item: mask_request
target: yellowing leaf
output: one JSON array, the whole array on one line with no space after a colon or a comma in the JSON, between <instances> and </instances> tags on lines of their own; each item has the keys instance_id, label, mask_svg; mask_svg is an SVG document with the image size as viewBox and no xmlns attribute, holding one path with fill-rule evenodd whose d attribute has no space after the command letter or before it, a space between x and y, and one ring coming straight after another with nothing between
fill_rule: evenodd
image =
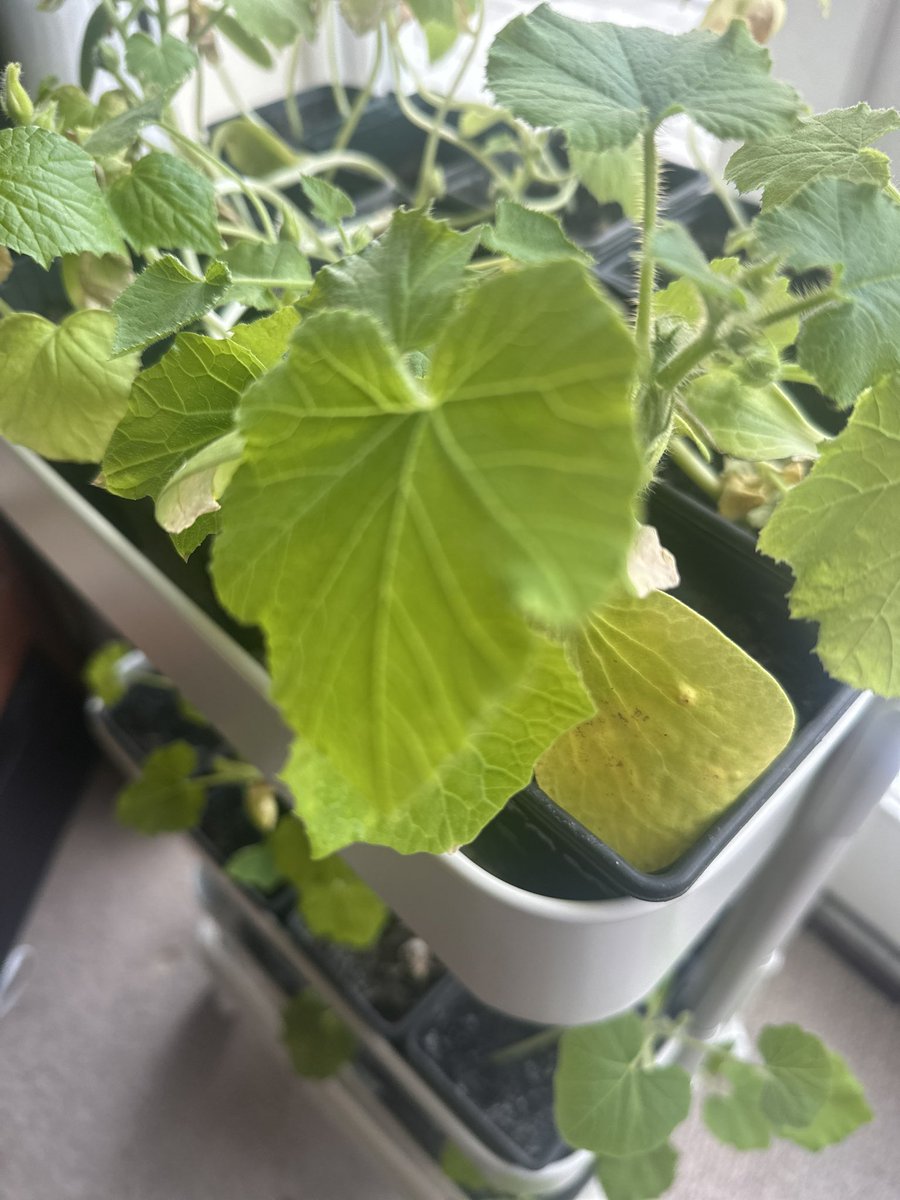
<instances>
[{"instance_id":1,"label":"yellowing leaf","mask_svg":"<svg viewBox=\"0 0 900 1200\"><path fill-rule=\"evenodd\" d=\"M635 867L648 871L664 868L689 849L712 821L767 767L792 736L794 717L789 700L773 678L712 625L671 596L657 591L642 600L625 598L595 612L572 643L572 655L598 711L594 717L562 736L540 759L535 770L538 784L561 806Z\"/></svg>"}]
</instances>

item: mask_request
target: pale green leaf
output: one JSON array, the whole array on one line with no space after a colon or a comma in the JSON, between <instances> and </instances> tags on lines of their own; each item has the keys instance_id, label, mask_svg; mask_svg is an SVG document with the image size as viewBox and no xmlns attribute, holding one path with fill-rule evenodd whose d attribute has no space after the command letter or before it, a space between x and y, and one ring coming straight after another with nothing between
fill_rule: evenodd
<instances>
[{"instance_id":1,"label":"pale green leaf","mask_svg":"<svg viewBox=\"0 0 900 1200\"><path fill-rule=\"evenodd\" d=\"M311 175L301 177L301 186L312 208L313 215L320 221L329 226L336 227L345 219L354 216L355 208L353 201L344 191L325 179Z\"/></svg>"},{"instance_id":2,"label":"pale green leaf","mask_svg":"<svg viewBox=\"0 0 900 1200\"><path fill-rule=\"evenodd\" d=\"M827 435L811 423L783 389L773 384L763 387L752 387L745 383L733 369L715 368L690 382L682 400L689 412L710 436L714 445L721 453L754 462L791 457L814 459L818 457L819 445Z\"/></svg>"},{"instance_id":3,"label":"pale green leaf","mask_svg":"<svg viewBox=\"0 0 900 1200\"><path fill-rule=\"evenodd\" d=\"M598 1158L596 1173L602 1187L605 1200L655 1200L663 1195L674 1183L678 1157L677 1151L666 1142L649 1151L634 1156Z\"/></svg>"},{"instance_id":4,"label":"pale green leaf","mask_svg":"<svg viewBox=\"0 0 900 1200\"><path fill-rule=\"evenodd\" d=\"M731 1084L730 1094L707 1096L703 1106L703 1119L710 1132L719 1140L739 1150L767 1149L772 1139L773 1125L761 1108L762 1096L766 1081L765 1073L757 1066L731 1058L722 1063L719 1074Z\"/></svg>"},{"instance_id":5,"label":"pale green leaf","mask_svg":"<svg viewBox=\"0 0 900 1200\"><path fill-rule=\"evenodd\" d=\"M826 1048L816 1036L803 1030L798 1025L766 1026L756 1041L767 1070L768 1078L764 1085L760 1100L762 1110L774 1124L804 1127L811 1122L823 1107L829 1094L831 1079L831 1064Z\"/></svg>"},{"instance_id":6,"label":"pale green leaf","mask_svg":"<svg viewBox=\"0 0 900 1200\"><path fill-rule=\"evenodd\" d=\"M136 163L130 173L115 181L108 191L109 202L130 244L138 253L155 246L191 250L214 256L223 246L217 227L215 194L211 182L186 163L167 153L152 151Z\"/></svg>"},{"instance_id":7,"label":"pale green leaf","mask_svg":"<svg viewBox=\"0 0 900 1200\"><path fill-rule=\"evenodd\" d=\"M376 29L388 11L390 0L338 0L340 11L343 18L352 31L358 35L363 35Z\"/></svg>"},{"instance_id":8,"label":"pale green leaf","mask_svg":"<svg viewBox=\"0 0 900 1200\"><path fill-rule=\"evenodd\" d=\"M498 275L477 287L439 337L426 378L414 380L370 316L342 311L317 313L300 324L285 362L247 393L240 411L248 452L231 485L213 560L217 588L237 617L263 625L270 645L274 695L291 723L355 787L381 806L401 803L467 742L476 724L523 677L537 640L525 617L559 623L574 619L610 587L622 570L632 534L632 504L641 469L632 436L629 396L634 358L633 341L613 306L601 298L577 264L561 262Z\"/></svg>"},{"instance_id":9,"label":"pale green leaf","mask_svg":"<svg viewBox=\"0 0 900 1200\"><path fill-rule=\"evenodd\" d=\"M114 705L125 695L126 687L119 668L122 659L133 650L129 644L119 641L112 641L106 643L91 655L82 672L83 681L90 695L97 697L108 707Z\"/></svg>"},{"instance_id":10,"label":"pale green leaf","mask_svg":"<svg viewBox=\"0 0 900 1200\"><path fill-rule=\"evenodd\" d=\"M297 1073L307 1078L322 1079L335 1074L354 1054L356 1043L354 1036L329 1007L310 991L304 990L288 1002L283 1011L282 1039Z\"/></svg>"},{"instance_id":11,"label":"pale green leaf","mask_svg":"<svg viewBox=\"0 0 900 1200\"><path fill-rule=\"evenodd\" d=\"M716 136L742 139L776 133L787 128L802 106L792 88L769 78L770 55L754 42L745 27L737 22L722 38L697 30L676 37L650 28L628 28L610 23L585 23L560 15L544 4L528 14L514 18L495 38L488 60L488 83L501 105L534 126L555 126L564 130L572 147L593 152L630 144L642 131L655 129L667 115L684 111Z\"/></svg>"},{"instance_id":12,"label":"pale green leaf","mask_svg":"<svg viewBox=\"0 0 900 1200\"><path fill-rule=\"evenodd\" d=\"M272 68L273 64L272 56L264 41L247 30L233 17L227 13L216 13L215 31L223 36L245 56L253 62L267 70Z\"/></svg>"},{"instance_id":13,"label":"pale green leaf","mask_svg":"<svg viewBox=\"0 0 900 1200\"><path fill-rule=\"evenodd\" d=\"M155 507L157 522L170 533L181 533L190 528L201 516L218 512L220 508L219 501L243 456L244 441L240 434L232 430L200 449L178 468L159 493Z\"/></svg>"},{"instance_id":14,"label":"pale green leaf","mask_svg":"<svg viewBox=\"0 0 900 1200\"><path fill-rule=\"evenodd\" d=\"M602 151L586 150L575 147L570 148L570 159L573 170L582 184L600 204L618 203L626 216L636 219L640 218L643 202L643 157L639 143L635 142L628 147L614 146Z\"/></svg>"},{"instance_id":15,"label":"pale green leaf","mask_svg":"<svg viewBox=\"0 0 900 1200\"><path fill-rule=\"evenodd\" d=\"M691 847L713 820L741 794L789 742L795 718L789 701L776 680L712 625L670 595L656 591L644 599L623 598L594 613L571 643L571 653L597 709L596 716L558 740L539 760L535 773L540 786L563 808L635 866L647 872L665 867Z\"/></svg>"},{"instance_id":16,"label":"pale green leaf","mask_svg":"<svg viewBox=\"0 0 900 1200\"><path fill-rule=\"evenodd\" d=\"M0 321L0 431L9 440L26 446L51 459L79 462L98 462L115 428L125 411L132 382L139 365L135 355L111 359L115 323L109 314L98 310L73 313L57 326L34 314L13 314Z\"/></svg>"},{"instance_id":17,"label":"pale green leaf","mask_svg":"<svg viewBox=\"0 0 900 1200\"><path fill-rule=\"evenodd\" d=\"M834 110L802 120L785 133L743 146L732 157L726 167L726 175L742 192L764 187L763 209L767 210L784 203L816 179L835 178L857 183L870 183L882 187L890 183L890 162L886 155L869 148L871 144L900 127L900 114L895 110L873 110L864 102L852 108Z\"/></svg>"},{"instance_id":18,"label":"pale green leaf","mask_svg":"<svg viewBox=\"0 0 900 1200\"><path fill-rule=\"evenodd\" d=\"M690 1075L680 1066L659 1067L652 1065L652 1037L639 1015L629 1013L602 1023L565 1029L559 1043L559 1062L554 1080L556 1121L562 1136L573 1146L585 1148L601 1156L631 1156L650 1152L665 1143L674 1129L688 1116L691 1099Z\"/></svg>"},{"instance_id":19,"label":"pale green leaf","mask_svg":"<svg viewBox=\"0 0 900 1200\"><path fill-rule=\"evenodd\" d=\"M819 267L833 267L841 296L847 298L804 320L798 342L798 361L818 379L823 389L841 405L850 405L861 391L900 366L900 207L876 188L837 180L820 180L796 195L787 205L759 218L755 224L757 246L764 255L779 254L787 265L801 271Z\"/></svg>"},{"instance_id":20,"label":"pale green leaf","mask_svg":"<svg viewBox=\"0 0 900 1200\"><path fill-rule=\"evenodd\" d=\"M667 222L659 225L652 239L652 255L660 267L673 275L688 279L707 297L727 303L734 307L744 307L745 299L731 274L715 270L683 225Z\"/></svg>"},{"instance_id":21,"label":"pale green leaf","mask_svg":"<svg viewBox=\"0 0 900 1200\"><path fill-rule=\"evenodd\" d=\"M380 934L388 915L387 908L377 895L337 855L313 860L306 834L300 821L289 816L283 818L268 839L268 845L275 865L280 874L297 888L299 895L298 907L310 931L314 934L345 945L361 948L371 945Z\"/></svg>"},{"instance_id":22,"label":"pale green leaf","mask_svg":"<svg viewBox=\"0 0 900 1200\"><path fill-rule=\"evenodd\" d=\"M147 93L158 93L170 96L188 79L197 67L198 60L194 49L184 41L167 33L162 35L158 42L145 33L139 32L130 36L125 43L125 58L127 69L141 84Z\"/></svg>"},{"instance_id":23,"label":"pale green leaf","mask_svg":"<svg viewBox=\"0 0 900 1200\"><path fill-rule=\"evenodd\" d=\"M122 252L122 241L95 177L91 159L83 150L58 134L36 126L0 130L0 242L12 250L29 256L46 268L54 257L88 250L98 255Z\"/></svg>"},{"instance_id":24,"label":"pale green leaf","mask_svg":"<svg viewBox=\"0 0 900 1200\"><path fill-rule=\"evenodd\" d=\"M269 845L263 841L242 847L233 854L225 864L225 869L229 875L239 883L256 888L267 893L274 891L283 881L283 877L276 865Z\"/></svg>"},{"instance_id":25,"label":"pale green leaf","mask_svg":"<svg viewBox=\"0 0 900 1200\"><path fill-rule=\"evenodd\" d=\"M217 130L214 143L221 146L230 162L238 171L253 177L260 177L286 166L295 166L301 161L296 151L269 127L248 116L242 116L228 122Z\"/></svg>"},{"instance_id":26,"label":"pale green leaf","mask_svg":"<svg viewBox=\"0 0 900 1200\"><path fill-rule=\"evenodd\" d=\"M131 147L138 138L145 127L159 122L166 102L164 96L155 96L140 104L128 109L102 124L85 142L85 149L96 158L102 158L114 155Z\"/></svg>"},{"instance_id":27,"label":"pale green leaf","mask_svg":"<svg viewBox=\"0 0 900 1200\"><path fill-rule=\"evenodd\" d=\"M308 259L294 243L280 242L272 243L238 243L220 256L231 272L232 282L227 298L263 311L278 308L282 301L289 302L308 290L313 283Z\"/></svg>"},{"instance_id":28,"label":"pale green leaf","mask_svg":"<svg viewBox=\"0 0 900 1200\"><path fill-rule=\"evenodd\" d=\"M828 1093L824 1103L809 1124L801 1128L781 1127L778 1131L779 1135L811 1151L818 1151L843 1140L861 1126L872 1119L873 1114L867 1102L861 1085L842 1058L832 1051L827 1051L831 1069Z\"/></svg>"},{"instance_id":29,"label":"pale green leaf","mask_svg":"<svg viewBox=\"0 0 900 1200\"><path fill-rule=\"evenodd\" d=\"M68 298L74 308L95 308L108 309L134 278L131 259L122 255L105 255L100 257L85 252L78 255L65 255L61 261L61 276Z\"/></svg>"},{"instance_id":30,"label":"pale green leaf","mask_svg":"<svg viewBox=\"0 0 900 1200\"><path fill-rule=\"evenodd\" d=\"M205 789L203 784L191 778L197 766L197 751L186 742L176 741L155 751L144 760L141 776L123 789L118 798L116 811L118 819L124 824L145 834L180 831L191 828L199 821L205 802Z\"/></svg>"},{"instance_id":31,"label":"pale green leaf","mask_svg":"<svg viewBox=\"0 0 900 1200\"><path fill-rule=\"evenodd\" d=\"M568 239L557 219L550 214L527 208L510 199L500 198L496 204L495 224L483 227L482 243L496 254L506 255L523 263L539 263L569 258L585 262L590 261L588 255Z\"/></svg>"},{"instance_id":32,"label":"pale green leaf","mask_svg":"<svg viewBox=\"0 0 900 1200\"><path fill-rule=\"evenodd\" d=\"M230 271L222 262L214 261L208 266L203 277L197 276L172 255L165 255L149 265L117 299L111 309L117 323L113 352L119 355L142 349L181 329L197 320L221 302L231 281Z\"/></svg>"},{"instance_id":33,"label":"pale green leaf","mask_svg":"<svg viewBox=\"0 0 900 1200\"><path fill-rule=\"evenodd\" d=\"M310 308L345 308L371 314L382 326L401 352L426 349L435 342L442 324L456 304L463 286L465 268L479 241L479 229L456 233L444 222L433 220L420 212L397 211L387 232L359 253L320 270L306 305Z\"/></svg>"},{"instance_id":34,"label":"pale green leaf","mask_svg":"<svg viewBox=\"0 0 900 1200\"><path fill-rule=\"evenodd\" d=\"M588 716L593 708L560 647L542 639L524 678L507 699L490 711L466 746L443 766L436 780L406 800L387 793L375 802L348 785L323 758L298 739L283 774L295 797L316 855L326 855L354 842L386 844L403 853L451 851L473 840L513 794L529 783L537 757L559 734Z\"/></svg>"},{"instance_id":35,"label":"pale green leaf","mask_svg":"<svg viewBox=\"0 0 900 1200\"><path fill-rule=\"evenodd\" d=\"M252 34L277 46L285 46L294 41L300 35L310 37L314 32L316 20L317 0L229 0L230 6L244 28Z\"/></svg>"},{"instance_id":36,"label":"pale green leaf","mask_svg":"<svg viewBox=\"0 0 900 1200\"><path fill-rule=\"evenodd\" d=\"M792 615L820 623L818 653L830 674L853 686L891 696L900 695L900 591L897 587L897 564L900 554L900 383L892 378L861 397L844 431L824 447L808 478L782 499L759 538L762 552L790 564L796 578L790 599Z\"/></svg>"}]
</instances>

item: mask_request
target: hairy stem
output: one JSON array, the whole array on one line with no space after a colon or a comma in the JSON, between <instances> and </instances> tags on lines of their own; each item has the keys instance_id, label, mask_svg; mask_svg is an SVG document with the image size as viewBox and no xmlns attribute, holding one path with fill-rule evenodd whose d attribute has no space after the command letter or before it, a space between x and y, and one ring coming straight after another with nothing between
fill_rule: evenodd
<instances>
[{"instance_id":1,"label":"hairy stem","mask_svg":"<svg viewBox=\"0 0 900 1200\"><path fill-rule=\"evenodd\" d=\"M641 251L636 332L639 366L643 377L648 379L651 367L652 308L655 277L655 269L652 254L652 239L656 224L658 199L658 177L657 156L654 130L648 129L643 136L643 234Z\"/></svg>"},{"instance_id":2,"label":"hairy stem","mask_svg":"<svg viewBox=\"0 0 900 1200\"><path fill-rule=\"evenodd\" d=\"M667 449L668 453L680 470L708 496L713 499L717 499L721 493L721 482L718 476L695 452L689 443L683 437L675 436L670 439Z\"/></svg>"},{"instance_id":3,"label":"hairy stem","mask_svg":"<svg viewBox=\"0 0 900 1200\"><path fill-rule=\"evenodd\" d=\"M337 4L332 4L325 18L326 51L331 90L337 110L345 120L349 116L351 108L345 87L341 79L337 55L336 35L337 31Z\"/></svg>"}]
</instances>

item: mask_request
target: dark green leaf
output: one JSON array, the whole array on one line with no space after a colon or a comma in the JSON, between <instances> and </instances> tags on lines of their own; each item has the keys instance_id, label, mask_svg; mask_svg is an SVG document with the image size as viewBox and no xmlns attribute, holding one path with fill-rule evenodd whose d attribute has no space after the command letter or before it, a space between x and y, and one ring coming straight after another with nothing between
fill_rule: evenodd
<instances>
[{"instance_id":1,"label":"dark green leaf","mask_svg":"<svg viewBox=\"0 0 900 1200\"><path fill-rule=\"evenodd\" d=\"M278 292L288 302L307 291L313 283L308 260L298 247L288 242L262 243L241 242L233 246L220 257L232 274L232 283L228 293L228 298L262 311L279 308Z\"/></svg>"},{"instance_id":2,"label":"dark green leaf","mask_svg":"<svg viewBox=\"0 0 900 1200\"><path fill-rule=\"evenodd\" d=\"M551 215L527 208L509 199L502 198L497 201L495 224L483 228L482 241L487 248L498 254L504 254L523 263L539 263L567 258L572 258L582 262L589 261L589 256L568 239L557 219Z\"/></svg>"},{"instance_id":3,"label":"dark green leaf","mask_svg":"<svg viewBox=\"0 0 900 1200\"><path fill-rule=\"evenodd\" d=\"M118 298L111 310L117 321L116 334L113 352L118 355L142 349L181 329L197 320L221 302L232 279L227 266L217 261L209 264L203 277L196 276L172 255L166 255L149 265Z\"/></svg>"},{"instance_id":4,"label":"dark green leaf","mask_svg":"<svg viewBox=\"0 0 900 1200\"><path fill-rule=\"evenodd\" d=\"M121 252L124 248L113 218L97 183L90 157L81 149L59 134L37 126L0 130L0 242L12 250L30 256L46 269L54 257L88 250L98 255Z\"/></svg>"},{"instance_id":5,"label":"dark green leaf","mask_svg":"<svg viewBox=\"0 0 900 1200\"><path fill-rule=\"evenodd\" d=\"M234 17L226 13L222 13L217 16L215 27L219 32L249 59L265 69L270 69L273 64L272 56L264 42L244 28Z\"/></svg>"},{"instance_id":6,"label":"dark green leaf","mask_svg":"<svg viewBox=\"0 0 900 1200\"><path fill-rule=\"evenodd\" d=\"M94 9L85 26L80 54L79 81L81 88L86 92L91 90L97 67L96 52L99 42L112 31L112 19L107 5L102 2Z\"/></svg>"},{"instance_id":7,"label":"dark green leaf","mask_svg":"<svg viewBox=\"0 0 900 1200\"><path fill-rule=\"evenodd\" d=\"M198 60L194 49L185 42L169 34L163 34L158 42L145 33L139 31L128 38L125 45L127 69L142 85L148 94L154 93L170 96L187 80L196 68Z\"/></svg>"},{"instance_id":8,"label":"dark green leaf","mask_svg":"<svg viewBox=\"0 0 900 1200\"><path fill-rule=\"evenodd\" d=\"M101 125L85 142L85 149L96 158L102 158L116 154L132 146L146 126L160 122L166 98L157 96L150 99L139 105L128 109Z\"/></svg>"},{"instance_id":9,"label":"dark green leaf","mask_svg":"<svg viewBox=\"0 0 900 1200\"><path fill-rule=\"evenodd\" d=\"M225 869L232 878L245 885L255 887L264 892L269 893L275 890L284 880L276 865L270 849L266 842L259 842L242 847L229 858L225 865Z\"/></svg>"},{"instance_id":10,"label":"dark green leaf","mask_svg":"<svg viewBox=\"0 0 900 1200\"><path fill-rule=\"evenodd\" d=\"M109 189L109 202L133 248L140 253L153 246L192 250L214 256L223 246L217 227L215 194L211 182L186 163L167 153L153 150L135 164L131 173L120 178Z\"/></svg>"}]
</instances>

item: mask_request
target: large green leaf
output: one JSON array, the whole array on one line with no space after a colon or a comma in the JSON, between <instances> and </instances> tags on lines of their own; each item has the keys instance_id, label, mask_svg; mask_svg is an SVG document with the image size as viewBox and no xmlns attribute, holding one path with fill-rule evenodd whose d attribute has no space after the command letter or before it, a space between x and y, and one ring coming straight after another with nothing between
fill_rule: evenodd
<instances>
[{"instance_id":1,"label":"large green leaf","mask_svg":"<svg viewBox=\"0 0 900 1200\"><path fill-rule=\"evenodd\" d=\"M154 150L137 162L132 171L115 182L109 189L109 202L128 240L136 251L141 252L150 247L165 247L192 250L214 256L223 246L217 227L215 192L210 182L192 167L170 154Z\"/></svg>"},{"instance_id":2,"label":"large green leaf","mask_svg":"<svg viewBox=\"0 0 900 1200\"><path fill-rule=\"evenodd\" d=\"M123 251L122 241L95 177L91 159L82 149L58 134L38 126L0 130L0 244L31 257L46 268L52 259L63 254L91 251L97 255Z\"/></svg>"},{"instance_id":3,"label":"large green leaf","mask_svg":"<svg viewBox=\"0 0 900 1200\"><path fill-rule=\"evenodd\" d=\"M349 785L322 756L315 753L301 739L296 742L283 775L295 796L316 856L325 855L354 842L384 843L403 853L451 851L471 841L514 793L529 783L537 756L563 731L586 718L592 710L583 688L560 647L542 639L522 681L503 702L490 711L464 748L444 765L436 779L408 798L383 793L374 801Z\"/></svg>"},{"instance_id":4,"label":"large green leaf","mask_svg":"<svg viewBox=\"0 0 900 1200\"><path fill-rule=\"evenodd\" d=\"M769 1145L773 1134L772 1123L762 1110L761 1103L766 1080L765 1073L756 1065L729 1058L723 1065L719 1074L731 1084L730 1094L706 1097L703 1107L703 1119L711 1133L722 1142L740 1150L766 1149Z\"/></svg>"},{"instance_id":5,"label":"large green leaf","mask_svg":"<svg viewBox=\"0 0 900 1200\"><path fill-rule=\"evenodd\" d=\"M665 1142L650 1151L632 1156L599 1158L596 1165L596 1173L602 1187L605 1200L655 1200L663 1195L674 1184L678 1155L672 1146Z\"/></svg>"},{"instance_id":6,"label":"large green leaf","mask_svg":"<svg viewBox=\"0 0 900 1200\"><path fill-rule=\"evenodd\" d=\"M652 1038L639 1015L630 1013L599 1024L566 1029L560 1040L559 1062L555 1077L555 1115L560 1132L571 1145L586 1148L601 1156L629 1156L647 1153L664 1144L676 1126L688 1116L691 1099L690 1075L680 1066L656 1067L652 1059Z\"/></svg>"},{"instance_id":7,"label":"large green leaf","mask_svg":"<svg viewBox=\"0 0 900 1200\"><path fill-rule=\"evenodd\" d=\"M13 314L0 321L0 431L6 437L52 459L81 462L97 462L101 458L113 432L125 410L131 385L139 365L135 355L111 359L115 323L107 312L83 311L68 315L59 326L31 313Z\"/></svg>"},{"instance_id":8,"label":"large green leaf","mask_svg":"<svg viewBox=\"0 0 900 1200\"><path fill-rule=\"evenodd\" d=\"M290 1000L283 1010L282 1038L295 1070L302 1076L315 1079L326 1078L336 1073L352 1056L356 1047L354 1035L333 1011L312 992L304 990Z\"/></svg>"},{"instance_id":9,"label":"large green leaf","mask_svg":"<svg viewBox=\"0 0 900 1200\"><path fill-rule=\"evenodd\" d=\"M141 776L122 790L117 801L117 817L124 824L146 834L181 831L193 827L199 820L205 804L205 789L203 784L191 778L197 766L197 751L186 742L176 741L153 752L144 762Z\"/></svg>"},{"instance_id":10,"label":"large green leaf","mask_svg":"<svg viewBox=\"0 0 900 1200\"><path fill-rule=\"evenodd\" d=\"M632 340L613 307L601 298L576 264L562 262L504 274L483 283L440 334L427 377L413 379L370 316L342 311L318 313L300 324L285 363L248 391L240 410L247 455L229 488L213 564L218 590L239 619L261 623L269 639L274 695L291 723L356 788L382 807L405 802L466 744L480 719L522 679L537 644L526 617L557 623L577 619L622 571L633 528L632 505L640 471L631 428L629 398L634 356Z\"/></svg>"},{"instance_id":11,"label":"large green leaf","mask_svg":"<svg viewBox=\"0 0 900 1200\"><path fill-rule=\"evenodd\" d=\"M540 758L535 771L540 786L560 805L638 869L657 870L669 864L692 845L713 820L769 765L791 737L795 717L788 698L773 678L711 624L671 596L656 591L644 599L621 599L594 613L571 643L571 653L598 711L592 719L564 735Z\"/></svg>"},{"instance_id":12,"label":"large green leaf","mask_svg":"<svg viewBox=\"0 0 900 1200\"><path fill-rule=\"evenodd\" d=\"M872 183L882 188L890 182L890 161L884 153L870 149L871 143L900 128L900 114L895 110L873 110L864 102L852 108L834 110L801 120L790 130L760 142L752 142L740 148L732 157L726 167L726 175L742 192L764 187L763 209L767 210L785 202L817 178L837 178L856 183Z\"/></svg>"},{"instance_id":13,"label":"large green leaf","mask_svg":"<svg viewBox=\"0 0 900 1200\"><path fill-rule=\"evenodd\" d=\"M288 815L282 819L267 841L274 863L280 874L299 890L299 910L311 932L339 943L360 948L368 946L378 937L388 916L387 908L377 895L337 855L313 860L309 841L300 821Z\"/></svg>"},{"instance_id":14,"label":"large green leaf","mask_svg":"<svg viewBox=\"0 0 900 1200\"><path fill-rule=\"evenodd\" d=\"M180 334L172 348L154 365L142 372L134 384L125 414L110 441L103 462L104 483L110 492L133 499L148 496L159 502L168 485L173 484L174 493L170 493L165 504L187 503L184 488L190 489L190 480L173 478L190 463L197 472L196 455L233 432L235 410L244 389L278 360L298 319L292 310L285 311L238 329L230 339L214 339L194 334ZM194 536L178 543L182 553L188 553L216 526L212 520L203 517L176 530L169 519L162 523L173 532L194 528ZM215 473L215 463L204 464Z\"/></svg>"},{"instance_id":15,"label":"large green leaf","mask_svg":"<svg viewBox=\"0 0 900 1200\"><path fill-rule=\"evenodd\" d=\"M825 432L812 424L783 389L773 384L762 387L749 386L734 369L715 368L690 382L682 401L710 436L714 445L721 453L750 461L764 461L795 456L808 459L818 458L819 445L826 437Z\"/></svg>"},{"instance_id":16,"label":"large green leaf","mask_svg":"<svg viewBox=\"0 0 900 1200\"><path fill-rule=\"evenodd\" d=\"M536 126L562 127L574 148L593 151L628 145L643 131L655 129L667 115L684 111L716 136L742 138L766 136L786 129L802 108L794 89L769 79L770 57L738 22L721 38L699 30L675 37L650 28L627 28L609 23L583 23L557 13L544 4L528 14L514 18L495 38L488 60L488 83L500 103L520 118Z\"/></svg>"},{"instance_id":17,"label":"large green leaf","mask_svg":"<svg viewBox=\"0 0 900 1200\"><path fill-rule=\"evenodd\" d=\"M827 1096L824 1103L808 1125L800 1128L785 1126L778 1129L779 1135L802 1146L809 1151L818 1151L843 1140L858 1128L872 1119L873 1114L865 1098L861 1084L853 1075L846 1063L838 1054L828 1050L828 1055L831 1071Z\"/></svg>"},{"instance_id":18,"label":"large green leaf","mask_svg":"<svg viewBox=\"0 0 900 1200\"><path fill-rule=\"evenodd\" d=\"M820 622L818 653L830 674L858 688L870 688L886 696L900 695L900 590L897 586L897 566L900 550L900 381L891 378L862 397L843 432L826 446L808 478L783 498L761 534L761 551L790 565L797 579L790 598L792 614Z\"/></svg>"},{"instance_id":19,"label":"large green leaf","mask_svg":"<svg viewBox=\"0 0 900 1200\"><path fill-rule=\"evenodd\" d=\"M117 321L114 353L121 354L143 349L194 322L220 303L227 292L231 277L227 266L217 261L210 263L203 277L197 276L172 255L166 255L149 265L117 299L111 310Z\"/></svg>"},{"instance_id":20,"label":"large green leaf","mask_svg":"<svg viewBox=\"0 0 900 1200\"><path fill-rule=\"evenodd\" d=\"M345 308L371 314L383 327L401 352L426 349L434 343L445 320L458 301L463 284L464 270L479 241L479 230L457 233L446 224L418 212L397 211L387 232L361 252L319 272L307 302L308 308Z\"/></svg>"},{"instance_id":21,"label":"large green leaf","mask_svg":"<svg viewBox=\"0 0 900 1200\"><path fill-rule=\"evenodd\" d=\"M847 298L804 320L798 343L798 361L818 379L823 389L842 405L850 405L863 389L900 365L900 207L875 187L838 180L820 180L801 191L785 206L762 216L755 222L757 246L764 255L779 254L787 265L800 271L833 266L841 295Z\"/></svg>"},{"instance_id":22,"label":"large green leaf","mask_svg":"<svg viewBox=\"0 0 900 1200\"><path fill-rule=\"evenodd\" d=\"M775 1125L804 1126L810 1123L822 1108L828 1096L831 1082L831 1064L826 1048L816 1036L791 1023L780 1026L767 1026L760 1033L757 1043L767 1069L768 1078L764 1085L760 1101L762 1110Z\"/></svg>"},{"instance_id":23,"label":"large green leaf","mask_svg":"<svg viewBox=\"0 0 900 1200\"><path fill-rule=\"evenodd\" d=\"M163 34L158 42L142 31L128 37L125 45L126 65L129 71L142 85L148 93L172 94L190 77L197 65L197 56L193 48L186 42L169 34Z\"/></svg>"}]
</instances>

